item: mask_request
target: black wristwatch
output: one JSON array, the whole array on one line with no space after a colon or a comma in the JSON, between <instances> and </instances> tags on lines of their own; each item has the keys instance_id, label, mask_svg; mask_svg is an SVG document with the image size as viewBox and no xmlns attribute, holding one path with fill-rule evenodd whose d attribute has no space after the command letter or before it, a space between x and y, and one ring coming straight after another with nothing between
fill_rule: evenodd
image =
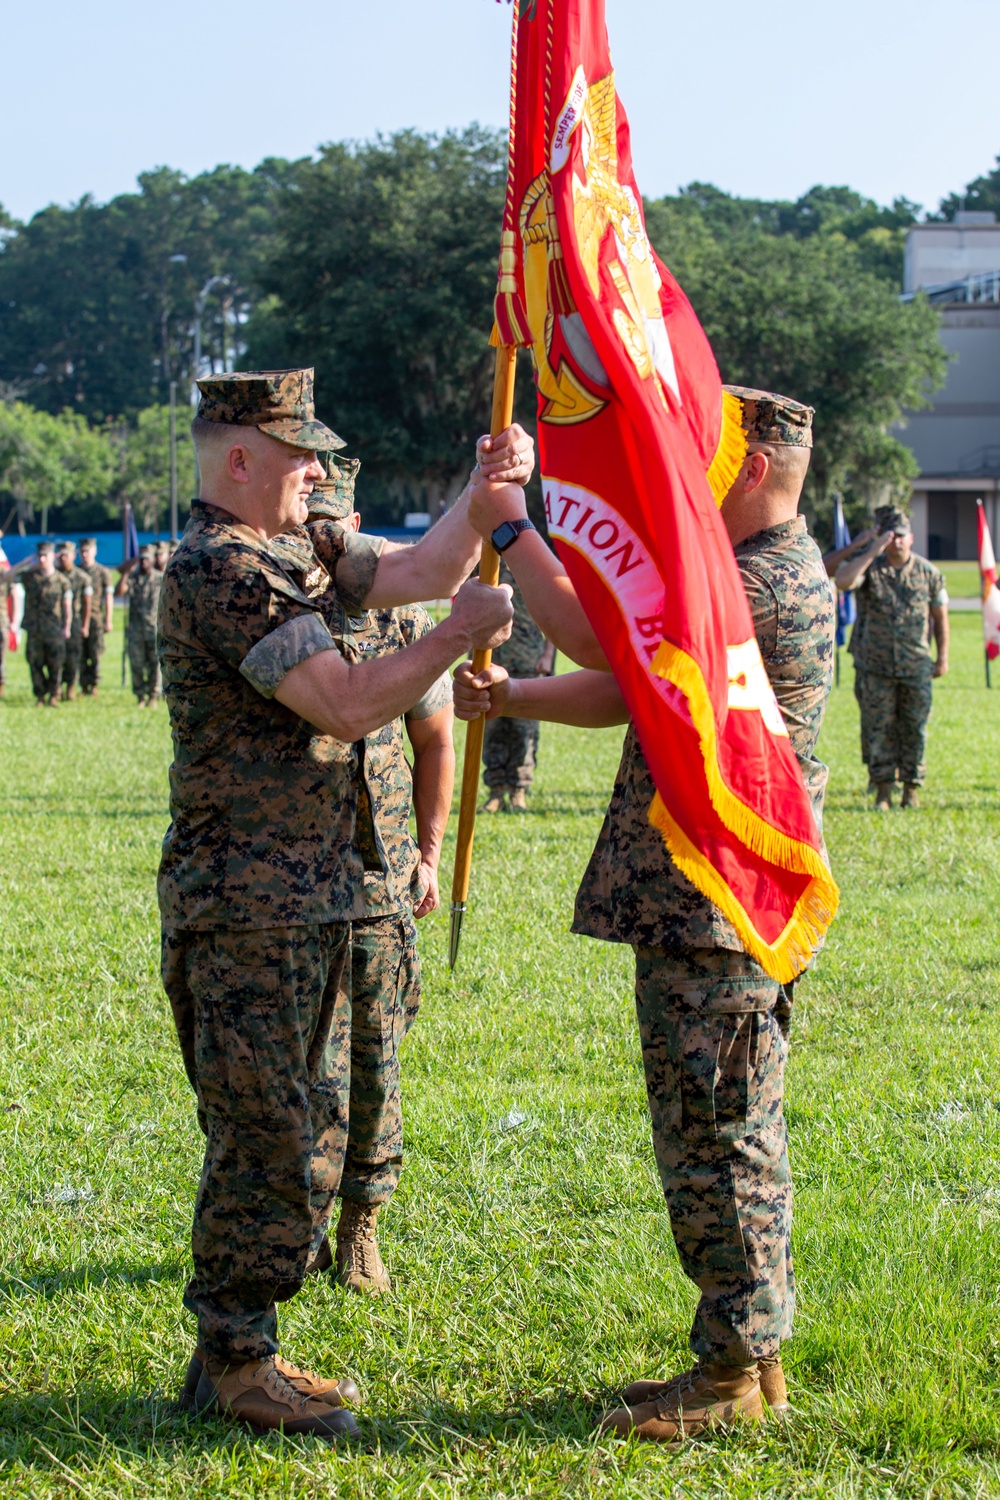
<instances>
[{"instance_id":1,"label":"black wristwatch","mask_svg":"<svg viewBox=\"0 0 1000 1500\"><path fill-rule=\"evenodd\" d=\"M492 545L498 554L505 552L516 540L523 531L536 529L530 519L524 518L512 522L508 521L503 523L492 532L491 539Z\"/></svg>"}]
</instances>

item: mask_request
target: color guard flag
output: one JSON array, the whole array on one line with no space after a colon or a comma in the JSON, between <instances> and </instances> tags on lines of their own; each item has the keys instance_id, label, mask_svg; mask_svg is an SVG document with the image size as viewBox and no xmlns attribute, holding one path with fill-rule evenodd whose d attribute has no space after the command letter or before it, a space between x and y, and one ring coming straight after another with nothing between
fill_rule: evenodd
<instances>
[{"instance_id":1,"label":"color guard flag","mask_svg":"<svg viewBox=\"0 0 1000 1500\"><path fill-rule=\"evenodd\" d=\"M748 950L775 979L789 981L804 968L837 910L838 891L820 854L820 839L798 765L760 656L745 593L717 506L740 469L746 449L738 400L724 391L710 345L682 289L651 249L632 167L628 121L616 91L601 0L525 0L515 5L509 173L501 245L494 342L531 346L538 393L538 442L548 528L626 699L658 792L648 812L678 868L732 922Z\"/></svg>"},{"instance_id":2,"label":"color guard flag","mask_svg":"<svg viewBox=\"0 0 1000 1500\"><path fill-rule=\"evenodd\" d=\"M836 644L839 648L846 643L847 629L854 624L857 616L857 608L853 591L844 592L837 591L837 621ZM834 536L834 549L839 550L850 545L852 539L844 517L842 499L839 493L834 496L833 530Z\"/></svg>"},{"instance_id":3,"label":"color guard flag","mask_svg":"<svg viewBox=\"0 0 1000 1500\"><path fill-rule=\"evenodd\" d=\"M991 661L996 660L1000 653L1000 590L997 583L997 566L990 533L982 500L977 500L979 560L982 584L982 618L986 656Z\"/></svg>"}]
</instances>

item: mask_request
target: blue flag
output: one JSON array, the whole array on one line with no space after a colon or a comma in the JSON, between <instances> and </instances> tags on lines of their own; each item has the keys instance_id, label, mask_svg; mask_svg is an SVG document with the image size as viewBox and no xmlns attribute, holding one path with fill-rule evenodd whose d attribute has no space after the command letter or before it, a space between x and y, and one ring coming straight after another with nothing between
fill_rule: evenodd
<instances>
[{"instance_id":1,"label":"blue flag","mask_svg":"<svg viewBox=\"0 0 1000 1500\"><path fill-rule=\"evenodd\" d=\"M126 504L123 532L124 555L123 562L127 562L139 556L139 548L137 531L131 505Z\"/></svg>"},{"instance_id":2,"label":"blue flag","mask_svg":"<svg viewBox=\"0 0 1000 1500\"><path fill-rule=\"evenodd\" d=\"M856 620L856 604L853 593L837 592L837 620L836 643L838 647L845 645L848 629ZM849 545L852 539L844 518L841 495L836 494L834 498L834 514L833 518L834 546L838 550Z\"/></svg>"}]
</instances>

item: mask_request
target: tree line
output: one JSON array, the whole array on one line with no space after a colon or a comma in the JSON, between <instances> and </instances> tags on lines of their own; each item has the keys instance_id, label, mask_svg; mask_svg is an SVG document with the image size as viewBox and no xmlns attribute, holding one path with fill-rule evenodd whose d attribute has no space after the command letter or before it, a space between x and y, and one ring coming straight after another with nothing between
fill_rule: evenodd
<instances>
[{"instance_id":1,"label":"tree line","mask_svg":"<svg viewBox=\"0 0 1000 1500\"><path fill-rule=\"evenodd\" d=\"M486 348L506 166L503 135L475 126L436 138L408 131L360 144L333 144L300 161L269 159L251 171L224 165L192 178L163 167L139 177L138 190L100 205L87 196L69 208L50 206L22 225L0 212L0 525L10 502L30 521L46 506L52 526L106 525L127 498L148 527L162 523L169 495L168 412L171 382L178 393L179 493L186 503L194 474L186 421L199 341L201 371L315 364L320 411L364 462L363 500L368 519L390 522L407 509L434 509L458 487L488 406L492 360ZM903 198L885 208L846 188L815 188L795 202L740 199L698 183L646 205L649 235L690 296L713 343L725 381L778 388L817 407L809 503L822 524L837 488L857 511L913 473L913 461L888 428L941 382L945 368L936 315L922 300L899 303L904 238L921 210ZM950 218L961 206L1000 207L1000 167L943 201L935 217ZM528 378L521 381L521 418L531 420Z\"/></svg>"}]
</instances>

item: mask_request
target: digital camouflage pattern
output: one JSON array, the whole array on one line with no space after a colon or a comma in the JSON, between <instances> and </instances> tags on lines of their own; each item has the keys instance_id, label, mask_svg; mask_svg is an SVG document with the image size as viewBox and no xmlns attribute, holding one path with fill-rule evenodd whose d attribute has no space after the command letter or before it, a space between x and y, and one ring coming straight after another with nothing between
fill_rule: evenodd
<instances>
[{"instance_id":1,"label":"digital camouflage pattern","mask_svg":"<svg viewBox=\"0 0 1000 1500\"><path fill-rule=\"evenodd\" d=\"M64 598L73 594L67 577L57 569L46 578L37 567L19 571L18 578L23 585L25 593L23 623L27 638L26 656L36 700L55 698L59 692L65 658L66 643L63 632L65 623Z\"/></svg>"},{"instance_id":2,"label":"digital camouflage pattern","mask_svg":"<svg viewBox=\"0 0 1000 1500\"><path fill-rule=\"evenodd\" d=\"M89 597L93 602L93 587L89 574L84 570L74 565L64 573L71 585L73 602L70 638L66 642L65 656L62 674L62 685L74 690L81 672L84 643L83 622L84 600Z\"/></svg>"},{"instance_id":3,"label":"digital camouflage pattern","mask_svg":"<svg viewBox=\"0 0 1000 1500\"><path fill-rule=\"evenodd\" d=\"M80 677L83 690L89 693L100 684L101 660L105 647L105 614L108 595L113 593L114 586L111 573L107 568L96 562L83 568L90 578L93 594L91 615L89 628L83 639L83 646Z\"/></svg>"},{"instance_id":4,"label":"digital camouflage pattern","mask_svg":"<svg viewBox=\"0 0 1000 1500\"><path fill-rule=\"evenodd\" d=\"M196 416L199 420L239 426L252 426L291 446L321 451L343 448L345 442L316 418L313 392L314 372L311 367L281 371L240 372L203 378L197 382L201 394Z\"/></svg>"},{"instance_id":5,"label":"digital camouflage pattern","mask_svg":"<svg viewBox=\"0 0 1000 1500\"><path fill-rule=\"evenodd\" d=\"M155 642L159 601L164 575L153 568L148 572L142 572L137 565L127 579L126 591L128 602L128 613L127 636L130 643L134 639Z\"/></svg>"},{"instance_id":6,"label":"digital camouflage pattern","mask_svg":"<svg viewBox=\"0 0 1000 1500\"><path fill-rule=\"evenodd\" d=\"M779 987L748 955L720 950L665 950L639 947L636 953L636 1003L656 1159L681 1265L700 1293L689 1344L700 1359L742 1365L775 1355L792 1330L794 1282L790 1246L792 1191L782 1099L787 1046L778 1018Z\"/></svg>"},{"instance_id":7,"label":"digital camouflage pattern","mask_svg":"<svg viewBox=\"0 0 1000 1500\"><path fill-rule=\"evenodd\" d=\"M855 689L860 708L862 758L876 782L908 781L921 786L925 778L927 729L932 706L930 609L948 605L944 576L931 563L914 554L902 568L894 568L884 555L875 558L855 591L857 617L850 644L856 669ZM881 526L909 529L908 517L889 508L878 513Z\"/></svg>"},{"instance_id":8,"label":"digital camouflage pattern","mask_svg":"<svg viewBox=\"0 0 1000 1500\"><path fill-rule=\"evenodd\" d=\"M575 932L631 944L636 949L636 1001L658 1166L682 1267L701 1292L690 1343L699 1358L741 1365L774 1354L791 1330L795 1291L790 1251L791 1188L782 1105L790 998L742 949L735 931L676 869L647 815L655 787L630 725L608 814L577 899ZM750 536L735 549L762 656L820 822L827 773L814 751L832 681L836 622L835 597L818 549L800 517Z\"/></svg>"},{"instance_id":9,"label":"digital camouflage pattern","mask_svg":"<svg viewBox=\"0 0 1000 1500\"><path fill-rule=\"evenodd\" d=\"M353 923L351 954L350 1118L340 1196L373 1204L385 1204L397 1186L402 1165L403 1129L400 1089L400 1045L415 1020L420 1002L420 970L413 916L406 910Z\"/></svg>"},{"instance_id":10,"label":"digital camouflage pattern","mask_svg":"<svg viewBox=\"0 0 1000 1500\"><path fill-rule=\"evenodd\" d=\"M184 1302L199 1315L198 1346L218 1358L254 1359L277 1349L276 1304L294 1294L324 1239L343 1164L350 1100L350 920L364 914L362 865L355 849L358 749L318 733L272 697L285 674L311 654L339 647L323 618L323 609L343 621L369 591L379 552L359 538L341 539L338 562L356 591L331 602L334 585L317 563L303 529L268 542L218 508L196 500L185 534L164 575L160 614L160 649L174 741L170 826L164 843L159 889L163 934L163 977L208 1142L192 1236L195 1271Z\"/></svg>"},{"instance_id":11,"label":"digital camouflage pattern","mask_svg":"<svg viewBox=\"0 0 1000 1500\"><path fill-rule=\"evenodd\" d=\"M815 541L808 533L804 518L800 516L752 535L733 548L751 610L755 634L768 678L775 693L812 803L818 827L822 830L823 803L829 772L814 753L833 681L836 637L836 594Z\"/></svg>"},{"instance_id":12,"label":"digital camouflage pattern","mask_svg":"<svg viewBox=\"0 0 1000 1500\"><path fill-rule=\"evenodd\" d=\"M183 1301L198 1318L198 1348L214 1359L252 1360L277 1352L277 1304L296 1294L325 1236L341 1177L349 1113L351 1025L349 998L350 929L346 923L202 932L164 928L161 970L188 1075L196 1094L206 1146L192 1234L194 1270Z\"/></svg>"},{"instance_id":13,"label":"digital camouflage pattern","mask_svg":"<svg viewBox=\"0 0 1000 1500\"><path fill-rule=\"evenodd\" d=\"M855 659L861 661L865 671L897 678L915 678L928 674L931 668L930 633L930 610L949 603L943 574L928 561L914 554L903 567L895 569L883 554L873 560L855 591L859 620L864 622L860 645L856 649L852 638Z\"/></svg>"},{"instance_id":14,"label":"digital camouflage pattern","mask_svg":"<svg viewBox=\"0 0 1000 1500\"><path fill-rule=\"evenodd\" d=\"M927 734L932 707L932 681L929 671L918 677L893 677L866 670L862 679L861 702L863 748L867 747L870 776L877 783L891 783L897 780L919 786L925 782Z\"/></svg>"},{"instance_id":15,"label":"digital camouflage pattern","mask_svg":"<svg viewBox=\"0 0 1000 1500\"><path fill-rule=\"evenodd\" d=\"M309 516L344 520L354 512L356 479L360 466L360 460L328 451L316 454L326 473L326 479L315 483L309 502Z\"/></svg>"},{"instance_id":16,"label":"digital camouflage pattern","mask_svg":"<svg viewBox=\"0 0 1000 1500\"><path fill-rule=\"evenodd\" d=\"M633 727L629 726L607 816L578 895L573 931L611 941L666 948L716 947L742 949L735 930L720 913L672 864L660 834L647 820L655 788ZM814 753L832 681L836 620L834 593L817 547L800 517L749 537L736 548L737 561L748 595L758 643L820 824L827 771Z\"/></svg>"},{"instance_id":17,"label":"digital camouflage pattern","mask_svg":"<svg viewBox=\"0 0 1000 1500\"><path fill-rule=\"evenodd\" d=\"M540 724L534 720L502 717L485 722L484 730L483 755L483 779L488 789L527 788L532 784L540 739ZM501 559L499 583L511 585L514 614L510 638L493 652L493 661L505 668L512 677L526 678L537 675L539 661L546 643L544 635L530 615L519 587L507 564Z\"/></svg>"},{"instance_id":18,"label":"digital camouflage pattern","mask_svg":"<svg viewBox=\"0 0 1000 1500\"><path fill-rule=\"evenodd\" d=\"M740 386L727 385L723 389L740 400L742 409L742 425L748 441L773 445L812 448L812 420L815 409L778 394Z\"/></svg>"},{"instance_id":19,"label":"digital camouflage pattern","mask_svg":"<svg viewBox=\"0 0 1000 1500\"><path fill-rule=\"evenodd\" d=\"M160 913L166 926L249 928L352 921L364 916L363 869L355 844L359 750L320 733L274 699L273 693L288 670L317 652L337 647L323 614L323 594L308 595L290 557L218 508L196 501L182 539L163 576L159 626L159 652L174 741L174 759L170 774L172 822L165 839L159 879ZM354 588L366 576L362 599L369 590L379 554L365 539L341 532L334 568L339 591L341 571ZM305 570L316 568L304 534L280 539L283 548L297 548ZM357 608L357 595L340 591L340 605Z\"/></svg>"},{"instance_id":20,"label":"digital camouflage pattern","mask_svg":"<svg viewBox=\"0 0 1000 1500\"><path fill-rule=\"evenodd\" d=\"M365 905L367 917L379 917L410 910L424 894L416 885L421 855L408 825L412 800L412 773L405 754L402 719L396 719L365 738L361 762L362 779L358 837L365 859ZM348 620L352 645L359 661L374 659L405 648L434 629L432 620L420 604L391 609L380 609ZM446 672L436 681L405 716L407 720L428 718L452 702L451 680Z\"/></svg>"}]
</instances>

